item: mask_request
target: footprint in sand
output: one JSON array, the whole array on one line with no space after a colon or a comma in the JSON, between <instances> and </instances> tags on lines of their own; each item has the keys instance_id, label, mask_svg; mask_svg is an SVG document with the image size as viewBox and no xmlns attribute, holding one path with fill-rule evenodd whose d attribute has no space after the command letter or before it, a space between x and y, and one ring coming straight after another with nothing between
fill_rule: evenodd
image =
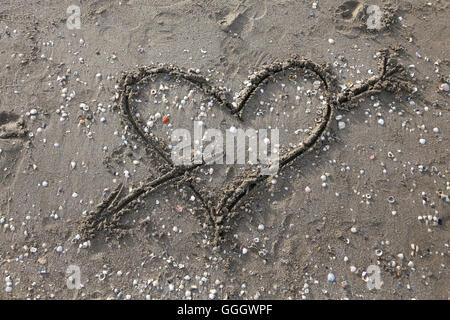
<instances>
[{"instance_id":1,"label":"footprint in sand","mask_svg":"<svg viewBox=\"0 0 450 320\"><path fill-rule=\"evenodd\" d=\"M357 1L346 1L336 9L334 17L335 22L337 31L351 38L353 38L359 35L361 31L365 26L365 15L364 4Z\"/></svg>"},{"instance_id":2,"label":"footprint in sand","mask_svg":"<svg viewBox=\"0 0 450 320\"><path fill-rule=\"evenodd\" d=\"M267 13L267 6L266 1L248 1L244 1L243 3L238 5L233 11L227 14L221 18L217 21L223 31L233 34L237 34L243 37L250 33L253 29L254 22L263 18Z\"/></svg>"},{"instance_id":3,"label":"footprint in sand","mask_svg":"<svg viewBox=\"0 0 450 320\"><path fill-rule=\"evenodd\" d=\"M255 28L255 23L260 20L266 17L268 9L266 1L251 1L244 1L235 7L231 12L226 10L216 14L216 21L220 29L231 36L223 39L220 45L224 54L221 58L220 64L227 66L230 74L235 75L239 73L241 66L245 65L244 61L248 61L249 56L257 58L256 66L263 62L273 62L274 59L267 59L267 54L257 48L253 48L249 53L248 43L242 40L246 38Z\"/></svg>"},{"instance_id":4,"label":"footprint in sand","mask_svg":"<svg viewBox=\"0 0 450 320\"><path fill-rule=\"evenodd\" d=\"M380 8L376 6L368 5L358 1L350 0L337 7L334 14L334 21L336 26L336 30L341 33L350 38L358 37L363 32L373 31L378 32L387 29L396 22L394 18L397 11L397 7L387 4ZM375 29L369 25L374 25L379 23L379 27ZM374 19L381 19L378 23Z\"/></svg>"},{"instance_id":5,"label":"footprint in sand","mask_svg":"<svg viewBox=\"0 0 450 320\"><path fill-rule=\"evenodd\" d=\"M24 139L26 135L25 124L24 119L13 113L0 112L0 188L7 186L15 174L15 171L22 158L22 152L24 143Z\"/></svg>"}]
</instances>

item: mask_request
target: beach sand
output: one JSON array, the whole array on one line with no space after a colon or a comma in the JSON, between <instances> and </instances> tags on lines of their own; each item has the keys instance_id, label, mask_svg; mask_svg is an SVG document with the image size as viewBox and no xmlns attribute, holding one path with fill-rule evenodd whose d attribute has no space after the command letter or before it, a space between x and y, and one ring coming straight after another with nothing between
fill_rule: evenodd
<instances>
[{"instance_id":1,"label":"beach sand","mask_svg":"<svg viewBox=\"0 0 450 320\"><path fill-rule=\"evenodd\" d=\"M177 1L100 1L18 0L0 6L0 252L0 299L448 299L450 287L449 261L449 92L449 2L440 0L303 1ZM227 131L231 126L246 128L278 128L283 152L307 138L323 117L323 103L379 74L380 51L387 52L405 69L401 76L405 87L392 90L389 78L378 81L380 90L356 97L351 104L335 105L328 126L312 148L284 166L276 176L257 184L218 218L203 208L217 206L225 190L236 191L246 178L241 178L248 166L222 165L202 166L150 189L147 183L171 173L172 168L156 150L164 143L166 150L174 128L192 128L194 120L203 120L207 127ZM316 64L329 78L329 83L310 72L288 70L268 79L247 101L240 120L209 95L177 75L152 76L147 83L128 85L125 76L137 74L139 67L176 66L224 91L229 104L242 88L249 75L293 56ZM142 131L137 131L128 120L122 101L125 86L130 89L129 104ZM369 30L374 13L366 11L369 5L377 5L382 15L379 29ZM373 267L379 271L379 288L370 289ZM67 8L73 5L80 9L80 23ZM75 281L68 283L68 270L75 270ZM169 116L169 123L164 123L157 113ZM136 194L130 203L120 201Z\"/></svg>"}]
</instances>

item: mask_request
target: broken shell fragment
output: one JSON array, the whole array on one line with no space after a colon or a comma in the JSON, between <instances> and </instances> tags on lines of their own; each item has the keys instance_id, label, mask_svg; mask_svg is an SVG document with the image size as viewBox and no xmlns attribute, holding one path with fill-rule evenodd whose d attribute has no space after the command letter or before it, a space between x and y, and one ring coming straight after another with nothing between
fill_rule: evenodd
<instances>
[{"instance_id":1,"label":"broken shell fragment","mask_svg":"<svg viewBox=\"0 0 450 320\"><path fill-rule=\"evenodd\" d=\"M448 92L450 89L450 87L448 83L442 83L441 85L440 83L439 89L440 91L444 91Z\"/></svg>"}]
</instances>

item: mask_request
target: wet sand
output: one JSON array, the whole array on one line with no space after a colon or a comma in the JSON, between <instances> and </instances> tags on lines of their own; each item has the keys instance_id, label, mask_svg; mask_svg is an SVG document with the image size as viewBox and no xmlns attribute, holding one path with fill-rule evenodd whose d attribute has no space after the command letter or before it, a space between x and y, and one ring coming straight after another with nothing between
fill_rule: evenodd
<instances>
[{"instance_id":1,"label":"wet sand","mask_svg":"<svg viewBox=\"0 0 450 320\"><path fill-rule=\"evenodd\" d=\"M449 285L449 126L448 4L444 1L317 1L185 1L86 1L82 3L58 1L13 1L0 9L0 271L5 281L0 291L1 299L448 299ZM194 121L202 120L207 128L279 128L280 152L284 164L276 177L255 176L255 166L205 165L185 170L170 164L170 135L176 127L191 129ZM378 5L383 13L380 30L367 29L367 5ZM66 9L73 4L81 9L80 29L68 29ZM67 288L68 266L79 266L82 288ZM377 265L381 276L381 288L369 290L367 270Z\"/></svg>"}]
</instances>

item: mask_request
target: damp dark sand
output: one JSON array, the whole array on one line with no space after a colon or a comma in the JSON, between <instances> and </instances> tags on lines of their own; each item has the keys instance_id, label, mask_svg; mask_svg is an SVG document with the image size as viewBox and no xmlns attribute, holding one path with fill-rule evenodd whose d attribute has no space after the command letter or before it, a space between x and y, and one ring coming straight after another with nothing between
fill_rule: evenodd
<instances>
[{"instance_id":1,"label":"damp dark sand","mask_svg":"<svg viewBox=\"0 0 450 320\"><path fill-rule=\"evenodd\" d=\"M342 2L323 1L276 1L210 2L198 1L119 2L91 1L81 4L81 29L68 30L66 23L68 3L16 1L0 9L0 269L3 280L0 295L4 299L376 299L449 299L449 213L448 86L448 4L442 1L404 1ZM274 177L259 177L254 166L211 166L173 167L169 158L170 132L179 127L189 128L194 120L203 120L208 127L226 130L231 126L281 129L281 171ZM378 5L384 14L379 31L367 30L367 5ZM380 267L381 289L368 290L366 271L372 265ZM82 289L67 288L68 266L80 267ZM163 114L171 121L162 123Z\"/></svg>"}]
</instances>

